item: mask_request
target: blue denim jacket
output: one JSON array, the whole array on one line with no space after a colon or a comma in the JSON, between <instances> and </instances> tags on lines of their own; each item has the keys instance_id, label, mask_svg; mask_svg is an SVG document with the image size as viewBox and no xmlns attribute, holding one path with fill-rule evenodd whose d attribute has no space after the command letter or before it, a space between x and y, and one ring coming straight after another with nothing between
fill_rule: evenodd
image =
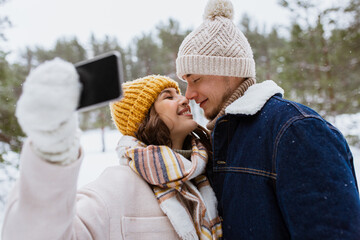
<instances>
[{"instance_id":1,"label":"blue denim jacket","mask_svg":"<svg viewBox=\"0 0 360 240\"><path fill-rule=\"evenodd\" d=\"M352 155L348 145L342 134L333 126L308 107L282 98L283 90L272 81L265 82L251 86L242 97L237 100L226 109L226 115L218 119L212 134L214 159L209 168L209 176L219 203L219 213L223 219L224 239L272 239L276 240L287 239L360 239L360 202L355 175Z\"/></svg>"}]
</instances>

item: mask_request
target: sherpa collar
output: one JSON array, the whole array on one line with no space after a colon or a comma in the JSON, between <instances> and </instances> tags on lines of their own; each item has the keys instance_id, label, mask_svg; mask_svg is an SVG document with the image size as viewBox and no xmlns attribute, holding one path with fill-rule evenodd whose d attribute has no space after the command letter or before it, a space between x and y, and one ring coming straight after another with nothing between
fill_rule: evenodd
<instances>
[{"instance_id":1,"label":"sherpa collar","mask_svg":"<svg viewBox=\"0 0 360 240\"><path fill-rule=\"evenodd\" d=\"M225 110L225 114L238 114L253 115L257 113L272 96L279 93L283 95L285 91L280 87L272 80L265 80L267 81L250 86L243 96L238 99L228 106Z\"/></svg>"}]
</instances>

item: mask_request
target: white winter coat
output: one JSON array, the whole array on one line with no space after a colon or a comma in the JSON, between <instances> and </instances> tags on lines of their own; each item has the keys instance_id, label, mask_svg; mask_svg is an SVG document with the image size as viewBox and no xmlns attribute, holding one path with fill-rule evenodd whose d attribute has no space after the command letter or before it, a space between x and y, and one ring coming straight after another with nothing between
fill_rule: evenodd
<instances>
[{"instance_id":1,"label":"white winter coat","mask_svg":"<svg viewBox=\"0 0 360 240\"><path fill-rule=\"evenodd\" d=\"M28 140L24 146L21 154L20 175L13 190L8 202L4 220L2 240L28 240L85 239L97 239L101 240L114 239L179 239L169 220L163 213L149 185L126 165L122 164L107 168L97 180L83 187L78 192L76 184L83 154L79 157L78 161L66 166L55 165L40 159L32 151Z\"/></svg>"}]
</instances>

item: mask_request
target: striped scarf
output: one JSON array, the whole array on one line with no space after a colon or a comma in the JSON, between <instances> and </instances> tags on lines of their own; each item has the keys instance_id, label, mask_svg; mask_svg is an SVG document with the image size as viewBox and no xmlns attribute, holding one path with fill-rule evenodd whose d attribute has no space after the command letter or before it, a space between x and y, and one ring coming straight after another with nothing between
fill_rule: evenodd
<instances>
[{"instance_id":1,"label":"striped scarf","mask_svg":"<svg viewBox=\"0 0 360 240\"><path fill-rule=\"evenodd\" d=\"M217 211L217 201L214 193L204 173L208 156L205 148L198 140L192 139L192 148L191 161L166 146L157 146L151 145L147 146L141 142L134 139L138 144L126 150L125 155L128 159L128 166L150 184L162 210L167 216L181 239L199 239L203 240L208 239L221 239L222 235L221 223Z\"/></svg>"}]
</instances>

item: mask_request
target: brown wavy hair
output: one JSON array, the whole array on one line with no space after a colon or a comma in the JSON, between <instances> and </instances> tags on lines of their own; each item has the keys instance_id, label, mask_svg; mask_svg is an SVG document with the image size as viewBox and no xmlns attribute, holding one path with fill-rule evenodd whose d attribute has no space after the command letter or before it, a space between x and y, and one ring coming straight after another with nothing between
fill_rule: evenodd
<instances>
[{"instance_id":1,"label":"brown wavy hair","mask_svg":"<svg viewBox=\"0 0 360 240\"><path fill-rule=\"evenodd\" d=\"M149 111L144 120L140 125L136 134L136 138L143 142L147 145L164 145L172 147L172 143L170 137L170 130L166 125L160 118L160 117L156 111L153 104L149 110ZM202 126L198 125L196 129L189 134L186 138L184 142L183 149L191 149L191 141L192 137L199 139L206 149L210 159L212 158L212 154L211 141L210 133Z\"/></svg>"}]
</instances>

